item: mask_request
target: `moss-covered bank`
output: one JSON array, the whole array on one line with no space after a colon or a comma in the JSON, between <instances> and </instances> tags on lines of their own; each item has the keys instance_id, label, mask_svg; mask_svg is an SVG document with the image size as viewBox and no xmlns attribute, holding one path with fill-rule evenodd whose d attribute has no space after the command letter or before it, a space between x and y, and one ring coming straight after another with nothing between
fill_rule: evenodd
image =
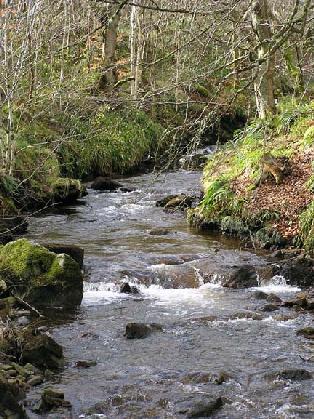
<instances>
[{"instance_id":1,"label":"moss-covered bank","mask_svg":"<svg viewBox=\"0 0 314 419\"><path fill-rule=\"evenodd\" d=\"M293 245L302 246L309 250L314 250L314 196L313 192L314 122L314 103L297 104L293 101L281 106L279 113L270 119L264 121L258 120L254 121L243 130L237 133L233 142L228 143L209 159L204 171L203 183L204 187L204 198L197 208L189 212L189 222L202 229L219 230L225 233L239 236L266 248Z\"/></svg>"}]
</instances>

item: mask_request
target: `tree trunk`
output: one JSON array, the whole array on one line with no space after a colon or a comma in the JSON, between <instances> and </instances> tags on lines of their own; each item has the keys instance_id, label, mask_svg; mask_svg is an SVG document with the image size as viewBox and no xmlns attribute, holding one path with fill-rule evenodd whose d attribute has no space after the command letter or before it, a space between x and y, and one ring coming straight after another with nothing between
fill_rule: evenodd
<instances>
[{"instance_id":1,"label":"tree trunk","mask_svg":"<svg viewBox=\"0 0 314 419\"><path fill-rule=\"evenodd\" d=\"M274 83L275 59L274 53L271 53L272 40L271 17L271 12L269 7L268 0L254 0L252 4L251 14L252 21L252 25L258 44L258 71L254 83L254 89L255 93L257 110L260 118L263 119L275 112Z\"/></svg>"},{"instance_id":2,"label":"tree trunk","mask_svg":"<svg viewBox=\"0 0 314 419\"><path fill-rule=\"evenodd\" d=\"M117 74L115 66L116 51L117 43L118 30L120 18L120 12L117 12L111 19L103 34L103 56L104 62L103 71L99 81L99 88L102 90L108 89L108 90L112 89L114 85L117 81Z\"/></svg>"},{"instance_id":3,"label":"tree trunk","mask_svg":"<svg viewBox=\"0 0 314 419\"><path fill-rule=\"evenodd\" d=\"M138 89L139 85L140 71L141 51L142 49L140 45L139 34L140 30L139 23L139 8L134 4L131 9L130 24L130 31L131 29L130 38L130 51L131 55L130 59L131 63L131 96L134 101L137 101ZM133 2L136 4L136 0Z\"/></svg>"}]
</instances>

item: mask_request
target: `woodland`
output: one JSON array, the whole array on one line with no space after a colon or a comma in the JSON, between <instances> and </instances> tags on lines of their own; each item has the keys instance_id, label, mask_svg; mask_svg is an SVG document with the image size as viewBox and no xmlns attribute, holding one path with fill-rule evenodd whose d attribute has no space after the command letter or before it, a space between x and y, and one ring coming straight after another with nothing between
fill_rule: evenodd
<instances>
[{"instance_id":1,"label":"woodland","mask_svg":"<svg viewBox=\"0 0 314 419\"><path fill-rule=\"evenodd\" d=\"M313 340L314 214L314 0L0 0L0 419L94 417L130 418L195 417L248 418L303 417L311 411L312 356L308 340ZM133 349L128 339L145 339L146 343ZM61 388L50 387L59 381Z\"/></svg>"}]
</instances>

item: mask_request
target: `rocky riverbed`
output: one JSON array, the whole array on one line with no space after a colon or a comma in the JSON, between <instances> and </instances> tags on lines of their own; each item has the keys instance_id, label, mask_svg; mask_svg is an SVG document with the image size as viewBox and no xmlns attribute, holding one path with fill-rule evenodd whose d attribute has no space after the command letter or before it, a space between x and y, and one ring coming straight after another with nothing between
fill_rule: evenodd
<instances>
[{"instance_id":1,"label":"rocky riverbed","mask_svg":"<svg viewBox=\"0 0 314 419\"><path fill-rule=\"evenodd\" d=\"M79 205L60 208L43 216L31 219L27 238L49 247L50 252L65 253L78 265L77 280L82 264L82 254L79 249L84 249L84 292L81 307L70 294L42 309L35 299L28 299L38 313L21 306L22 302L8 297L0 299L3 309L15 313L10 323L2 324L15 346L10 355L0 361L0 385L6 392L0 403L8 403L6 417L40 417L69 418L207 417L213 415L218 418L281 418L310 417L313 413L313 330L312 325L313 293L310 287L313 279L313 259L299 251L281 251L270 254L241 248L241 244L223 236L201 235L187 226L184 215L185 204L165 209L155 204L169 195L195 197L199 195L199 172L180 171L157 177L151 174L124 179L115 191L91 190ZM63 308L65 300L74 302L72 307ZM25 411L16 403L24 400ZM56 295L66 295L66 287Z\"/></svg>"}]
</instances>

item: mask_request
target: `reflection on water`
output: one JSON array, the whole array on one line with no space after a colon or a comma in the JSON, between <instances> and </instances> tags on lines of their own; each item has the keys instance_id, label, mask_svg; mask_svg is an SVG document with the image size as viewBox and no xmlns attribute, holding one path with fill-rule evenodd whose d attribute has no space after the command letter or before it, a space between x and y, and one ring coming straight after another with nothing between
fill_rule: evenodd
<instances>
[{"instance_id":1,"label":"reflection on water","mask_svg":"<svg viewBox=\"0 0 314 419\"><path fill-rule=\"evenodd\" d=\"M248 263L258 266L265 264L263 257L239 250L238 244L227 239L200 235L187 227L184 217L177 214L167 214L155 206L155 201L168 194L184 192L198 194L200 173L180 171L156 178L152 174L125 179L124 184L137 190L130 193L97 193L92 191L83 201L85 205L65 209L31 220L29 237L41 243L59 242L76 244L85 248L85 263L88 273L82 305L74 319L52 328L54 336L64 347L68 363L59 385L73 405L73 417L134 418L170 418L185 417L182 406L191 406L197 401L220 395L224 397L224 407L214 416L220 418L311 418L311 398L313 394L313 380L290 382L281 380L269 381L266 376L269 372L290 368L312 369L310 345L295 334L298 328L310 323L310 318L305 315L296 315L282 308L279 312L265 313L260 310L264 303L254 298L254 289L238 291L221 288L217 273L217 284L205 283L202 273L208 269L219 271L226 266ZM162 324L163 332L154 333L146 339L130 341L123 336L126 324L133 321ZM282 278L275 277L260 289L288 298L298 290L287 286ZM229 378L220 386L208 380L192 379L199 374L220 374L223 370ZM125 280L138 287L140 295L128 295L119 293L120 286ZM97 366L84 370L75 369L75 361L84 359L97 360ZM150 230L157 227L169 230L169 234L162 236L149 235ZM39 387L32 395L41 392Z\"/></svg>"}]
</instances>

